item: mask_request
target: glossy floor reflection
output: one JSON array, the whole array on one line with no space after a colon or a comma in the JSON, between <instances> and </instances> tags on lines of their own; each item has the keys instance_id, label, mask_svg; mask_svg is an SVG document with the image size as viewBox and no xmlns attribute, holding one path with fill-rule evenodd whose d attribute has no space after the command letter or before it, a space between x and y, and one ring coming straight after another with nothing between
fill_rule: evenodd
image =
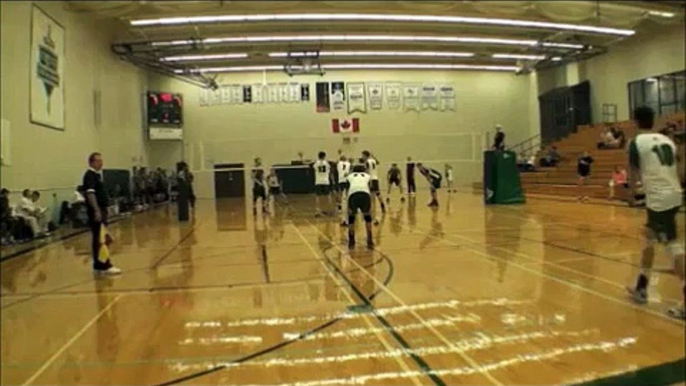
<instances>
[{"instance_id":1,"label":"glossy floor reflection","mask_svg":"<svg viewBox=\"0 0 686 386\"><path fill-rule=\"evenodd\" d=\"M664 273L655 272L649 305L640 308L628 302L622 290L637 274L640 228L645 216L641 210L532 199L526 205L483 207L480 196L469 193L442 194L438 211L425 207L426 195L402 204L396 198L374 232L377 249L348 251L338 218L314 218L312 197L292 197L289 205L272 208L269 215L254 217L242 200L200 201L193 221L179 225L174 207L164 207L120 221L110 228L115 238L114 259L124 271L122 277L95 279L89 271L88 235L77 236L1 263L1 384L6 385L157 385L161 384L316 385L575 384L678 361L684 359L684 324L666 318L662 311L679 300L678 280ZM668 258L659 258L657 265L668 266ZM680 230L684 227L683 212L679 217Z\"/></svg>"}]
</instances>

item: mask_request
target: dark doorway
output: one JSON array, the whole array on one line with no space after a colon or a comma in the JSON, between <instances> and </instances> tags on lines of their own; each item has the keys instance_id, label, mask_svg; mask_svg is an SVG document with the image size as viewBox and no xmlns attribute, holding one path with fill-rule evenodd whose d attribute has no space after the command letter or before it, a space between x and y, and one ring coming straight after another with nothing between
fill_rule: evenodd
<instances>
[{"instance_id":1,"label":"dark doorway","mask_svg":"<svg viewBox=\"0 0 686 386\"><path fill-rule=\"evenodd\" d=\"M245 179L244 164L240 163L235 164L215 164L214 169L236 169L234 170L215 170L214 174L215 196L216 198L245 197Z\"/></svg>"},{"instance_id":2,"label":"dark doorway","mask_svg":"<svg viewBox=\"0 0 686 386\"><path fill-rule=\"evenodd\" d=\"M539 104L541 124L541 135L544 143L556 141L576 131L579 125L590 125L591 123L590 83L587 81L574 86L555 89L539 96Z\"/></svg>"}]
</instances>

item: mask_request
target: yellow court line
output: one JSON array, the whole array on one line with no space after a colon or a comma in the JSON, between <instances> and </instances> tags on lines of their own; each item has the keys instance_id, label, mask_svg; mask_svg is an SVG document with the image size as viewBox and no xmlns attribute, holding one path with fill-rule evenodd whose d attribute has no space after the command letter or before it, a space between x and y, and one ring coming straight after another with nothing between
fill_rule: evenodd
<instances>
[{"instance_id":1,"label":"yellow court line","mask_svg":"<svg viewBox=\"0 0 686 386\"><path fill-rule=\"evenodd\" d=\"M481 366L472 358L463 352L434 327L427 323L416 311L409 309L408 312L412 314L416 319L435 335L454 352L456 353L471 366L476 369L486 378L495 385L500 386L505 385L502 383ZM405 307L410 307L386 286L357 262L344 250L335 242L308 221L305 221L320 234L327 239L354 264L382 289L386 293L390 295L395 301Z\"/></svg>"},{"instance_id":2,"label":"yellow court line","mask_svg":"<svg viewBox=\"0 0 686 386\"><path fill-rule=\"evenodd\" d=\"M56 352L28 379L21 385L26 386L32 383L65 351L70 347L104 314L119 300L124 296L120 295L115 298L106 306L78 331Z\"/></svg>"},{"instance_id":3,"label":"yellow court line","mask_svg":"<svg viewBox=\"0 0 686 386\"><path fill-rule=\"evenodd\" d=\"M306 239L298 227L291 222L290 224L295 230L300 238L312 253L317 261L322 265L324 269L335 282L349 300L352 305L356 304L356 303L350 294L345 290L343 284L331 271L326 265L315 249L312 246ZM384 346L389 352L395 350L379 331L375 331L375 334ZM399 357L394 357L404 372L411 373L409 366ZM364 315L362 318L366 323L370 329L375 328L368 316ZM415 385L423 385L415 374L412 378Z\"/></svg>"},{"instance_id":4,"label":"yellow court line","mask_svg":"<svg viewBox=\"0 0 686 386\"><path fill-rule=\"evenodd\" d=\"M528 268L518 263L507 260L507 263L512 265L520 269L534 274L569 286L576 289L593 294L600 297L618 304L626 306L642 312L650 314L666 320L672 323L681 325L682 323L662 313L625 301L620 300L606 295L600 292L584 287L572 282L549 275L543 272ZM436 237L424 232L418 232L403 225L403 227L411 232L421 234L433 238L450 245L465 247L465 244L459 244L451 240ZM486 258L491 258L503 261L505 259L478 250L474 248L469 248L474 252ZM533 261L538 261L527 255L516 252L499 247L491 247L501 249L510 254L519 255ZM607 281L596 276L584 275L599 281L603 281L623 289L624 287L616 283ZM455 235L473 244L482 245L477 242L462 236ZM575 273L580 274L580 272L572 270ZM540 264L546 264L544 261ZM546 263L550 265L555 263Z\"/></svg>"}]
</instances>

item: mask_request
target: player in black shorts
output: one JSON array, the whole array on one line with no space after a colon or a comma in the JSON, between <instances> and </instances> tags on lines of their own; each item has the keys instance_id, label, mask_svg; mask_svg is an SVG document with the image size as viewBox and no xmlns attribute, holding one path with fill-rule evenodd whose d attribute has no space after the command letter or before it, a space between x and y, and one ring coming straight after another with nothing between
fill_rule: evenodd
<instances>
[{"instance_id":1,"label":"player in black shorts","mask_svg":"<svg viewBox=\"0 0 686 386\"><path fill-rule=\"evenodd\" d=\"M386 200L387 203L390 203L390 199L391 189L394 186L398 187L401 195L401 203L405 200L403 196L401 177L401 171L396 163L393 163L387 173L388 189L388 196Z\"/></svg>"},{"instance_id":2,"label":"player in black shorts","mask_svg":"<svg viewBox=\"0 0 686 386\"><path fill-rule=\"evenodd\" d=\"M348 244L351 249L355 247L355 221L358 211L362 212L367 236L367 245L370 249L374 247L372 236L372 217L371 212L372 198L370 188L371 182L371 178L363 165L357 165L352 168L352 172L347 176L348 186L348 196L347 200L348 214Z\"/></svg>"},{"instance_id":3,"label":"player in black shorts","mask_svg":"<svg viewBox=\"0 0 686 386\"><path fill-rule=\"evenodd\" d=\"M251 178L253 182L252 197L253 195L253 214L256 215L257 213L257 203L258 199L262 199L263 214L268 214L267 205L267 200L265 178L264 169L263 171L261 159L259 157L254 160L255 164L251 173Z\"/></svg>"},{"instance_id":4,"label":"player in black shorts","mask_svg":"<svg viewBox=\"0 0 686 386\"><path fill-rule=\"evenodd\" d=\"M414 196L416 191L415 176L415 163L413 162L411 157L407 157L406 171L406 175L408 187L408 195Z\"/></svg>"},{"instance_id":5,"label":"player in black shorts","mask_svg":"<svg viewBox=\"0 0 686 386\"><path fill-rule=\"evenodd\" d=\"M593 159L587 151L584 151L581 156L578 160L577 170L578 178L578 191L579 195L578 200L581 201L587 201L589 197L584 194L584 186L586 181L589 177L591 173L591 165L594 161Z\"/></svg>"},{"instance_id":6,"label":"player in black shorts","mask_svg":"<svg viewBox=\"0 0 686 386\"><path fill-rule=\"evenodd\" d=\"M431 194L431 202L427 205L434 208L439 206L437 198L437 191L441 186L442 177L440 173L434 169L424 167L421 163L417 163L417 168L420 172L427 180L429 182Z\"/></svg>"}]
</instances>

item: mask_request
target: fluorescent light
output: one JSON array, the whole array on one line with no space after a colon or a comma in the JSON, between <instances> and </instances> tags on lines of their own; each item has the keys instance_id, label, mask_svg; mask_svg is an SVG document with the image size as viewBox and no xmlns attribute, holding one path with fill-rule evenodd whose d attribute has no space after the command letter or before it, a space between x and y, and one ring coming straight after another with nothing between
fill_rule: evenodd
<instances>
[{"instance_id":1,"label":"fluorescent light","mask_svg":"<svg viewBox=\"0 0 686 386\"><path fill-rule=\"evenodd\" d=\"M656 11L653 10L648 12L649 15L662 17L667 18L671 18L675 16L675 14L671 12L668 12Z\"/></svg>"},{"instance_id":2,"label":"fluorescent light","mask_svg":"<svg viewBox=\"0 0 686 386\"><path fill-rule=\"evenodd\" d=\"M647 78L646 81L649 82L655 82L659 81L655 78L654 78L650 77L652 78Z\"/></svg>"},{"instance_id":3,"label":"fluorescent light","mask_svg":"<svg viewBox=\"0 0 686 386\"><path fill-rule=\"evenodd\" d=\"M560 61L563 59L560 57L554 57L550 59L553 61Z\"/></svg>"},{"instance_id":4,"label":"fluorescent light","mask_svg":"<svg viewBox=\"0 0 686 386\"><path fill-rule=\"evenodd\" d=\"M542 60L546 58L546 56L540 55L535 55L513 54L494 54L493 53L492 58L501 59L513 59L534 60Z\"/></svg>"},{"instance_id":5,"label":"fluorescent light","mask_svg":"<svg viewBox=\"0 0 686 386\"><path fill-rule=\"evenodd\" d=\"M540 44L545 47L561 48L574 49L583 49L584 47L583 45L579 44L560 43L546 42L541 42Z\"/></svg>"},{"instance_id":6,"label":"fluorescent light","mask_svg":"<svg viewBox=\"0 0 686 386\"><path fill-rule=\"evenodd\" d=\"M219 54L197 55L192 55L174 56L164 57L159 60L164 61L170 62L175 61L191 61L210 60L233 59L240 59L249 57L247 53L234 53L232 54Z\"/></svg>"},{"instance_id":7,"label":"fluorescent light","mask_svg":"<svg viewBox=\"0 0 686 386\"><path fill-rule=\"evenodd\" d=\"M298 35L280 36L246 36L238 37L206 38L199 41L189 40L180 40L152 42L151 45L156 46L169 46L188 45L199 43L207 45L211 44L234 43L259 43L282 42L290 43L301 42L357 42L361 41L366 42L372 41L379 42L427 42L450 43L467 43L505 45L536 46L539 42L535 40L527 40L469 37L439 36L386 35ZM569 45L565 48L583 48L583 45ZM541 43L545 46L549 46L554 43Z\"/></svg>"},{"instance_id":8,"label":"fluorescent light","mask_svg":"<svg viewBox=\"0 0 686 386\"><path fill-rule=\"evenodd\" d=\"M441 52L419 51L322 51L318 53L321 56L345 57L352 56L404 56L427 57L473 57L475 53L451 52ZM317 56L317 51L306 51L304 52L275 52L269 53L269 57L313 57Z\"/></svg>"},{"instance_id":9,"label":"fluorescent light","mask_svg":"<svg viewBox=\"0 0 686 386\"><path fill-rule=\"evenodd\" d=\"M498 71L516 71L520 68L516 66L469 65L463 64L329 64L320 66L325 70L343 70L348 69L352 70L361 69L414 69L437 70L475 70ZM191 73L211 73L234 72L269 71L274 71L283 70L284 66L274 65L268 65L264 66L246 66L224 67L217 67L193 69L187 70ZM175 73L180 74L185 72L185 70L174 70Z\"/></svg>"},{"instance_id":10,"label":"fluorescent light","mask_svg":"<svg viewBox=\"0 0 686 386\"><path fill-rule=\"evenodd\" d=\"M279 22L289 21L294 22L322 21L389 22L423 22L465 24L492 25L531 28L539 28L556 30L627 36L632 35L636 32L632 30L559 23L521 20L474 17L424 15L376 14L355 14L307 13L305 14L271 14L237 15L200 16L188 17L172 17L166 18L133 20L129 23L134 26L177 25L211 23Z\"/></svg>"}]
</instances>

